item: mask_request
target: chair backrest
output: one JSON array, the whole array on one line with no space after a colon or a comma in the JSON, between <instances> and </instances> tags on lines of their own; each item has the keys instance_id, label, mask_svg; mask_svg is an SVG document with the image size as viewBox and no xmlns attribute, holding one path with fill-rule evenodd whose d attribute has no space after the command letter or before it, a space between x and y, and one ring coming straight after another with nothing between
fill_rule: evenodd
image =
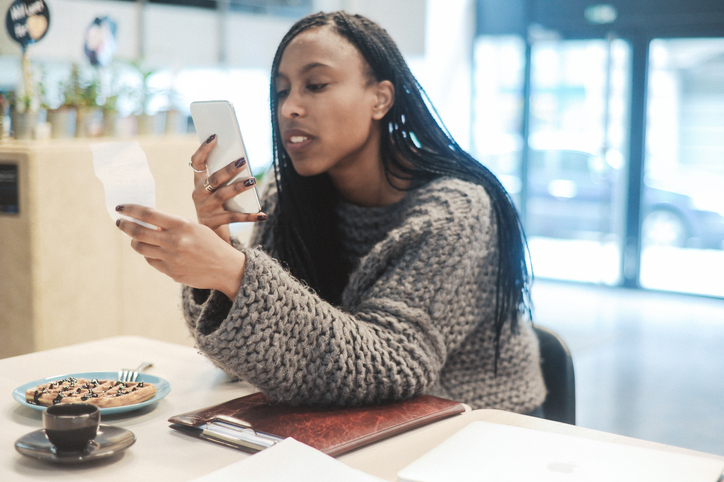
<instances>
[{"instance_id":1,"label":"chair backrest","mask_svg":"<svg viewBox=\"0 0 724 482\"><path fill-rule=\"evenodd\" d=\"M543 375L548 392L547 396L543 404L544 417L547 419L571 424L575 424L575 382L573 362L569 349L559 335L549 328L538 326L533 326L539 341L541 360L541 364Z\"/></svg>"}]
</instances>

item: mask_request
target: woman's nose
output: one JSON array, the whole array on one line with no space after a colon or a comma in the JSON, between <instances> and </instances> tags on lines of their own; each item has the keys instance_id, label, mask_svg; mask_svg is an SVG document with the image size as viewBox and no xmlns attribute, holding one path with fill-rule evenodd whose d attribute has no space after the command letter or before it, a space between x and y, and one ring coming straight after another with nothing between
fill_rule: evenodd
<instances>
[{"instance_id":1,"label":"woman's nose","mask_svg":"<svg viewBox=\"0 0 724 482\"><path fill-rule=\"evenodd\" d=\"M280 103L280 112L282 117L290 118L304 116L305 112L305 109L302 104L301 100L299 96L293 92L290 92Z\"/></svg>"}]
</instances>

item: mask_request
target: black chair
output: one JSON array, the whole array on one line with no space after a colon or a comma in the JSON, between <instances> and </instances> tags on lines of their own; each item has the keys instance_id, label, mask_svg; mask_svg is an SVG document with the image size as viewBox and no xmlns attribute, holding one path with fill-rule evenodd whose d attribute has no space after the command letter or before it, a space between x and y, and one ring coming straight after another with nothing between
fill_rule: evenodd
<instances>
[{"instance_id":1,"label":"black chair","mask_svg":"<svg viewBox=\"0 0 724 482\"><path fill-rule=\"evenodd\" d=\"M542 371L548 393L543 405L544 418L575 425L575 384L574 369L571 354L565 343L558 334L548 328L540 326L533 326L539 341Z\"/></svg>"}]
</instances>

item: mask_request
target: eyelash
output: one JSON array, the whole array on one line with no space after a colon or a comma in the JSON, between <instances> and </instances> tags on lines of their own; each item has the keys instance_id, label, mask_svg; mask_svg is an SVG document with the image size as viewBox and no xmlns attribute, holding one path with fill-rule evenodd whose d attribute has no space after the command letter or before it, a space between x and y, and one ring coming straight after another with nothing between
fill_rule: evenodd
<instances>
[{"instance_id":1,"label":"eyelash","mask_svg":"<svg viewBox=\"0 0 724 482\"><path fill-rule=\"evenodd\" d=\"M329 83L319 83L317 84L309 84L305 87L309 90L313 92L317 92L323 90ZM289 94L289 89L284 89L286 90L281 90L276 93L277 98L281 99L285 97Z\"/></svg>"},{"instance_id":2,"label":"eyelash","mask_svg":"<svg viewBox=\"0 0 724 482\"><path fill-rule=\"evenodd\" d=\"M314 92L321 90L327 86L329 84L324 83L321 83L317 84L309 84L306 88Z\"/></svg>"}]
</instances>

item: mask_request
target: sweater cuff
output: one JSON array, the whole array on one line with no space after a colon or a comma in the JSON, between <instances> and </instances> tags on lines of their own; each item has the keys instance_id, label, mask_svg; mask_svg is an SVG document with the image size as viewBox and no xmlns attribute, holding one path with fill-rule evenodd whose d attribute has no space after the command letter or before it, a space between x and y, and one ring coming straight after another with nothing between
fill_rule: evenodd
<instances>
[{"instance_id":1,"label":"sweater cuff","mask_svg":"<svg viewBox=\"0 0 724 482\"><path fill-rule=\"evenodd\" d=\"M210 290L200 290L183 284L181 292L183 311L186 322L189 329L194 330L198 319L203 308L203 305L207 300L210 294Z\"/></svg>"},{"instance_id":2,"label":"sweater cuff","mask_svg":"<svg viewBox=\"0 0 724 482\"><path fill-rule=\"evenodd\" d=\"M226 321L231 319L234 313L241 313L246 314L250 311L248 305L255 302L258 295L257 290L258 285L257 278L259 252L253 249L243 248L241 244L232 242L234 246L245 254L246 260L244 273L239 291L233 301L221 292L214 290L201 290L188 288L188 292L184 291L184 300L190 315L196 312L195 323L190 326L198 336L208 336L217 331ZM209 293L205 300L202 291Z\"/></svg>"},{"instance_id":3,"label":"sweater cuff","mask_svg":"<svg viewBox=\"0 0 724 482\"><path fill-rule=\"evenodd\" d=\"M193 288L183 284L182 291L182 299L187 325L192 332L198 330L205 335L209 334L216 330L228 316L233 303L224 294L214 290ZM244 251L243 245L237 239L232 237L231 242L232 246L240 251Z\"/></svg>"},{"instance_id":4,"label":"sweater cuff","mask_svg":"<svg viewBox=\"0 0 724 482\"><path fill-rule=\"evenodd\" d=\"M198 332L203 335L207 335L216 331L223 322L228 317L233 302L223 293L213 290L202 312L196 327Z\"/></svg>"}]
</instances>

